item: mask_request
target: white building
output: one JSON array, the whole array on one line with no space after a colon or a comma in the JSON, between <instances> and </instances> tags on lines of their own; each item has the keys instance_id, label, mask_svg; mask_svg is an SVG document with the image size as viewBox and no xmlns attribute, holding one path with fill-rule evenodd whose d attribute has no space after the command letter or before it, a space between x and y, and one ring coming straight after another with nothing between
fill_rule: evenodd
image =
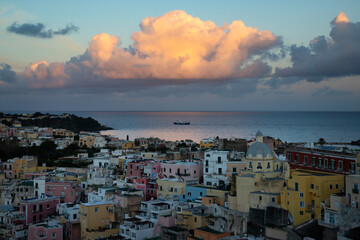
<instances>
[{"instance_id":1,"label":"white building","mask_svg":"<svg viewBox=\"0 0 360 240\"><path fill-rule=\"evenodd\" d=\"M216 186L229 184L227 179L226 174L227 165L229 157L229 152L227 151L226 151L209 150L205 152L204 164L204 168L203 172L204 176L204 185L211 186Z\"/></svg>"},{"instance_id":2,"label":"white building","mask_svg":"<svg viewBox=\"0 0 360 240\"><path fill-rule=\"evenodd\" d=\"M106 157L94 157L93 162L94 167L103 168L107 168L110 164L110 158Z\"/></svg>"},{"instance_id":3,"label":"white building","mask_svg":"<svg viewBox=\"0 0 360 240\"><path fill-rule=\"evenodd\" d=\"M96 136L94 142L94 147L97 148L101 148L105 147L107 142L104 137L100 136Z\"/></svg>"},{"instance_id":4,"label":"white building","mask_svg":"<svg viewBox=\"0 0 360 240\"><path fill-rule=\"evenodd\" d=\"M34 179L34 193L35 197L41 197L46 195L45 188L45 181L46 183L45 177L39 177Z\"/></svg>"},{"instance_id":5,"label":"white building","mask_svg":"<svg viewBox=\"0 0 360 240\"><path fill-rule=\"evenodd\" d=\"M155 224L153 222L145 220L144 221L138 218L125 218L124 223L120 225L120 235L125 238L127 239L138 240L143 240L143 239L151 237L153 234Z\"/></svg>"}]
</instances>

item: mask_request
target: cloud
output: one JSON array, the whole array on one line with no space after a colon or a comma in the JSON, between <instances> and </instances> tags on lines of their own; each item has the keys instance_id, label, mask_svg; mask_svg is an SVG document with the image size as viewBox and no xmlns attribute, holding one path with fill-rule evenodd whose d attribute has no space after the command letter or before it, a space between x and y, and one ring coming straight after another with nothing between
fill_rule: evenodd
<instances>
[{"instance_id":1,"label":"cloud","mask_svg":"<svg viewBox=\"0 0 360 240\"><path fill-rule=\"evenodd\" d=\"M7 64L1 63L0 64L0 85L6 83L12 83L16 81L16 78L17 76L15 72L11 70L11 66Z\"/></svg>"},{"instance_id":2,"label":"cloud","mask_svg":"<svg viewBox=\"0 0 360 240\"><path fill-rule=\"evenodd\" d=\"M276 78L289 78L296 79L299 81L304 79L311 82L319 82L326 78L345 76L360 75L360 22L354 23L350 22L345 14L341 12L330 24L332 28L329 39L324 36L319 36L310 41L309 46L302 46L292 45L290 48L290 52L292 67L276 68L273 76Z\"/></svg>"},{"instance_id":3,"label":"cloud","mask_svg":"<svg viewBox=\"0 0 360 240\"><path fill-rule=\"evenodd\" d=\"M44 24L40 23L34 24L30 23L18 24L17 22L13 22L10 26L7 27L7 31L11 33L33 37L44 38L53 38L53 35L65 35L69 34L73 32L77 32L79 29L78 27L73 25L73 24L68 25L67 24L65 28L55 31L51 29L46 29Z\"/></svg>"},{"instance_id":4,"label":"cloud","mask_svg":"<svg viewBox=\"0 0 360 240\"><path fill-rule=\"evenodd\" d=\"M323 87L318 89L311 95L316 96L342 96L350 94L352 94L353 93L349 91L337 90L336 90L327 86L325 86Z\"/></svg>"},{"instance_id":5,"label":"cloud","mask_svg":"<svg viewBox=\"0 0 360 240\"><path fill-rule=\"evenodd\" d=\"M74 88L84 87L89 88L117 88L123 91L134 89L170 85L177 85L198 82L222 82L235 79L261 78L270 75L272 68L263 60L274 57L271 51L282 46L282 40L274 35L269 31L261 31L256 28L246 26L242 21L235 21L228 25L218 26L210 21L204 21L183 11L176 10L157 17L148 17L142 20L139 31L132 35L133 44L126 48L120 47L120 38L106 33L97 34L93 37L85 53L79 56L71 58L67 63L52 63L42 62L31 65L23 72L19 74L24 81L28 82L30 86L38 88L49 88L53 87Z\"/></svg>"}]
</instances>

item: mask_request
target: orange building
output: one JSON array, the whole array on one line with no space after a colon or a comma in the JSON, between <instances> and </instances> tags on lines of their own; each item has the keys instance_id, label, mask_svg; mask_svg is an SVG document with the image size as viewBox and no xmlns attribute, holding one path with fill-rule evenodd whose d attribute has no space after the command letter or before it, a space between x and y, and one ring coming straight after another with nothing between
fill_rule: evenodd
<instances>
[{"instance_id":1,"label":"orange building","mask_svg":"<svg viewBox=\"0 0 360 240\"><path fill-rule=\"evenodd\" d=\"M208 227L201 227L203 228L198 228L194 230L194 234L187 237L187 240L196 240L200 239L215 240L231 236L231 232L220 232L212 229Z\"/></svg>"}]
</instances>

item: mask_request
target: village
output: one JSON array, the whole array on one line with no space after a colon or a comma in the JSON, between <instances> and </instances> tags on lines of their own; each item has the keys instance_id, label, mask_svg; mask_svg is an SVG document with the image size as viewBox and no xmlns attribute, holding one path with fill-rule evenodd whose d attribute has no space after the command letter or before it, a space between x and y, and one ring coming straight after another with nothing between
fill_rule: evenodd
<instances>
[{"instance_id":1,"label":"village","mask_svg":"<svg viewBox=\"0 0 360 240\"><path fill-rule=\"evenodd\" d=\"M306 237L317 239L352 239L360 237L359 187L360 183L360 150L359 141L350 143L327 143L324 138L315 143L288 143L263 134L260 130L255 133L253 139L211 137L195 142L189 139L169 141L155 137L130 139L128 135L126 139L103 135L98 131L72 131L67 129L38 126L23 126L21 121L2 116L0 128L1 147L3 151L0 169L0 239L167 239L302 239ZM25 114L22 119L35 118ZM52 118L67 118L66 114ZM51 153L42 150L51 148ZM15 148L11 153L9 145ZM20 155L24 153L37 155Z\"/></svg>"}]
</instances>

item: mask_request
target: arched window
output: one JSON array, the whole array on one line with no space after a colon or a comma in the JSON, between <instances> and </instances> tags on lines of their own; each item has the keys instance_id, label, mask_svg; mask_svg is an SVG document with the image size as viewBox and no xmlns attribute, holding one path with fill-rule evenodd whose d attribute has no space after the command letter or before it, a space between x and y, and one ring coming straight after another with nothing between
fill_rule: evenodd
<instances>
[{"instance_id":1,"label":"arched window","mask_svg":"<svg viewBox=\"0 0 360 240\"><path fill-rule=\"evenodd\" d=\"M270 162L268 162L267 165L267 169L270 169Z\"/></svg>"},{"instance_id":2,"label":"arched window","mask_svg":"<svg viewBox=\"0 0 360 240\"><path fill-rule=\"evenodd\" d=\"M262 169L262 165L261 162L258 162L257 170L258 169Z\"/></svg>"}]
</instances>

